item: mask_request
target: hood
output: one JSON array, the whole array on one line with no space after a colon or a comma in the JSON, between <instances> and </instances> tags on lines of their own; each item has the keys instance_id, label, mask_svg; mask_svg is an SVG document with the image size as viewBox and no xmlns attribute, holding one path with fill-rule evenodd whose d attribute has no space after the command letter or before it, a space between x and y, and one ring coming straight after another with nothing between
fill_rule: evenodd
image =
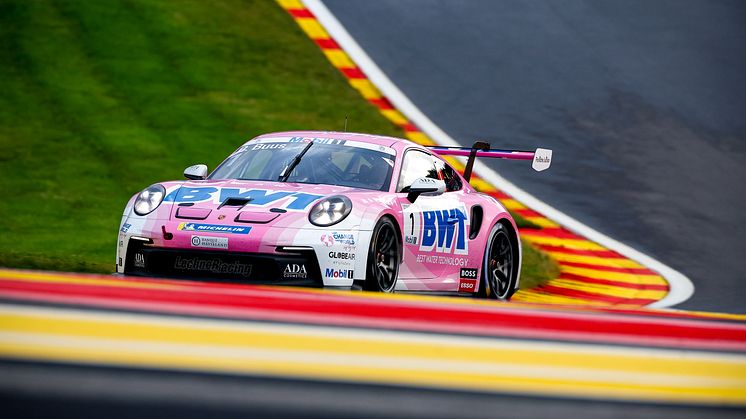
<instances>
[{"instance_id":1,"label":"hood","mask_svg":"<svg viewBox=\"0 0 746 419\"><path fill-rule=\"evenodd\" d=\"M313 204L322 198L336 194L381 193L380 191L372 191L340 186L261 181L227 180L206 180L204 181L187 181L164 184L167 189L167 195L163 202L172 204L170 219L187 221L212 219L221 216L246 222L268 223L283 214L292 213L307 213Z\"/></svg>"}]
</instances>

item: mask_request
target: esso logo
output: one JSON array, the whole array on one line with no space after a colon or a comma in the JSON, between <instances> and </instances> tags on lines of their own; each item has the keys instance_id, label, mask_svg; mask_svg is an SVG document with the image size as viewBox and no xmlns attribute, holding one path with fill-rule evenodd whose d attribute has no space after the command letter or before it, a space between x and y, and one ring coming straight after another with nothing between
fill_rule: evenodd
<instances>
[{"instance_id":1,"label":"esso logo","mask_svg":"<svg viewBox=\"0 0 746 419\"><path fill-rule=\"evenodd\" d=\"M476 290L477 281L475 280L470 280L468 279L464 280L462 279L459 284L459 291L471 292L475 292Z\"/></svg>"}]
</instances>

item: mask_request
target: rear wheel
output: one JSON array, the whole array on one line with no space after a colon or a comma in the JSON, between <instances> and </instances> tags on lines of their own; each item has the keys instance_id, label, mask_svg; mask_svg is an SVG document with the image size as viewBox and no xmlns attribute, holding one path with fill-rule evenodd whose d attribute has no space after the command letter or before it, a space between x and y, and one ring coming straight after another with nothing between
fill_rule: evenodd
<instances>
[{"instance_id":1,"label":"rear wheel","mask_svg":"<svg viewBox=\"0 0 746 419\"><path fill-rule=\"evenodd\" d=\"M493 227L485 252L479 294L484 297L494 299L509 300L515 291L515 287L518 276L518 259L519 255L513 231L500 222Z\"/></svg>"},{"instance_id":2,"label":"rear wheel","mask_svg":"<svg viewBox=\"0 0 746 419\"><path fill-rule=\"evenodd\" d=\"M364 285L364 289L371 291L388 292L392 292L395 287L398 274L398 270L400 257L400 247L394 223L389 218L382 218L377 224L373 231L370 244L367 262L366 275Z\"/></svg>"}]
</instances>

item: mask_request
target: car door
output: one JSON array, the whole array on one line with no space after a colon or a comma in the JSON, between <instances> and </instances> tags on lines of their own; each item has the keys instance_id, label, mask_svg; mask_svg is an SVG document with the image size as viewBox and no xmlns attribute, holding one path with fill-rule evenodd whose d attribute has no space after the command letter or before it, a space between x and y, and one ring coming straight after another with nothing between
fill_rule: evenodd
<instances>
[{"instance_id":1,"label":"car door","mask_svg":"<svg viewBox=\"0 0 746 419\"><path fill-rule=\"evenodd\" d=\"M442 275L453 270L453 266L462 262L468 252L468 240L467 235L469 224L467 212L461 200L462 186L458 176L447 178L446 168L451 169L443 161L417 149L411 149L405 153L397 188L401 195L398 199L402 208L403 218L402 233L404 252L404 263L400 272L400 278L408 290L458 291L458 278ZM413 202L409 201L406 194L408 186L421 176L446 181L446 192L437 196L421 195Z\"/></svg>"}]
</instances>

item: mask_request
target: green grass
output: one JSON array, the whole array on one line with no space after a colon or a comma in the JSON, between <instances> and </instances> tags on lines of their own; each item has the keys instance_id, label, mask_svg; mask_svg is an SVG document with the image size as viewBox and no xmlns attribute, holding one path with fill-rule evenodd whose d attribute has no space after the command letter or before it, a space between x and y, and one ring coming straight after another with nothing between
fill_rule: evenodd
<instances>
[{"instance_id":1,"label":"green grass","mask_svg":"<svg viewBox=\"0 0 746 419\"><path fill-rule=\"evenodd\" d=\"M560 272L557 263L544 253L524 242L522 243L523 257L520 281L520 289L529 289L540 285L550 280L558 277Z\"/></svg>"},{"instance_id":2,"label":"green grass","mask_svg":"<svg viewBox=\"0 0 746 419\"><path fill-rule=\"evenodd\" d=\"M350 130L399 136L403 134L360 97L283 10L272 1L202 0L167 2L153 0L33 0L0 0L0 192L0 264L6 266L108 273L113 268L116 233L122 210L130 195L157 181L180 178L184 166L203 162L213 167L246 139L265 132L298 129L341 129L347 114Z\"/></svg>"}]
</instances>

